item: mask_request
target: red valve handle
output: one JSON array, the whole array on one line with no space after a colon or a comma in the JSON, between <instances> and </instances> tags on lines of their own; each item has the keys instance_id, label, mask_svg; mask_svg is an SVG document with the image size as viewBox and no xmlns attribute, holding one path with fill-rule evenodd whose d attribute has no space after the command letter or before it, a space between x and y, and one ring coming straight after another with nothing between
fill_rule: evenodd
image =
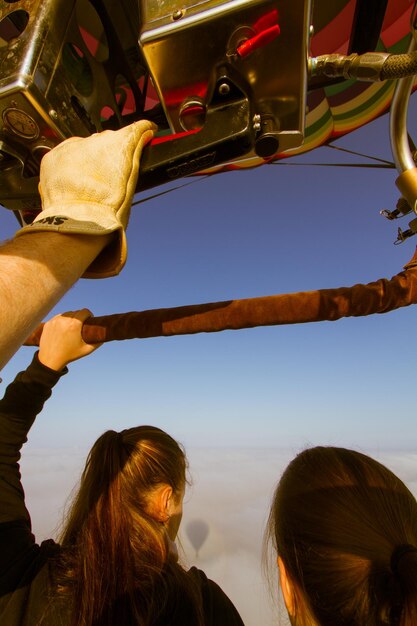
<instances>
[{"instance_id":1,"label":"red valve handle","mask_svg":"<svg viewBox=\"0 0 417 626\"><path fill-rule=\"evenodd\" d=\"M245 58L257 49L263 47L277 38L280 34L280 28L278 24L270 27L251 38L247 40L238 47L236 51L240 58Z\"/></svg>"}]
</instances>

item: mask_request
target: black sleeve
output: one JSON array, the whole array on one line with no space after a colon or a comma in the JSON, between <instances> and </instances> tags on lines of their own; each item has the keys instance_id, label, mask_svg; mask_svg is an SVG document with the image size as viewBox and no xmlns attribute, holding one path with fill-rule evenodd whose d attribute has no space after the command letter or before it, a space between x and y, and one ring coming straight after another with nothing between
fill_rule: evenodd
<instances>
[{"instance_id":1,"label":"black sleeve","mask_svg":"<svg viewBox=\"0 0 417 626\"><path fill-rule=\"evenodd\" d=\"M4 397L0 402L0 540L1 570L4 572L22 551L27 549L34 540L31 530L30 517L25 505L23 488L21 482L19 463L21 446L27 441L27 434L37 415L42 409L45 401L50 397L52 388L67 369L57 372L48 368L40 363L36 353L27 370L18 374L14 381L7 387Z\"/></svg>"},{"instance_id":2,"label":"black sleeve","mask_svg":"<svg viewBox=\"0 0 417 626\"><path fill-rule=\"evenodd\" d=\"M202 594L205 618L205 624L208 626L245 626L236 608L228 597L218 585L213 581L207 578L204 572L194 567L188 571L194 578L198 578L200 582Z\"/></svg>"}]
</instances>

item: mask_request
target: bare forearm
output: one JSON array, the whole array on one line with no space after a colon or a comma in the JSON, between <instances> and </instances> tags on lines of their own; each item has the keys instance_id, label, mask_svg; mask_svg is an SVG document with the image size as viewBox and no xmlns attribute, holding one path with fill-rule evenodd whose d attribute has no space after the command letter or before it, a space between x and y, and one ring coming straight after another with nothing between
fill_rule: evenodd
<instances>
[{"instance_id":1,"label":"bare forearm","mask_svg":"<svg viewBox=\"0 0 417 626\"><path fill-rule=\"evenodd\" d=\"M41 232L24 235L3 245L0 249L0 367L3 367L25 339L66 292L74 284L109 241L110 236L83 236Z\"/></svg>"}]
</instances>

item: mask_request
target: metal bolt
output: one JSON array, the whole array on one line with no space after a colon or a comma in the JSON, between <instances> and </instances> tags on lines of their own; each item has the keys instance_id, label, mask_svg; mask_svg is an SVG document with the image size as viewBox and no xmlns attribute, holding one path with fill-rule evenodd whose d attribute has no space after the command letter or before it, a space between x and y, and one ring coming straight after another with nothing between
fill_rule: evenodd
<instances>
[{"instance_id":1,"label":"metal bolt","mask_svg":"<svg viewBox=\"0 0 417 626\"><path fill-rule=\"evenodd\" d=\"M230 85L227 83L223 83L219 85L219 89L218 90L220 95L226 96L227 95L230 93Z\"/></svg>"},{"instance_id":2,"label":"metal bolt","mask_svg":"<svg viewBox=\"0 0 417 626\"><path fill-rule=\"evenodd\" d=\"M256 131L260 131L261 129L261 123L259 122L255 122L253 126L254 130Z\"/></svg>"},{"instance_id":3,"label":"metal bolt","mask_svg":"<svg viewBox=\"0 0 417 626\"><path fill-rule=\"evenodd\" d=\"M50 117L55 120L58 119L58 114L56 110L52 109L49 112Z\"/></svg>"},{"instance_id":4,"label":"metal bolt","mask_svg":"<svg viewBox=\"0 0 417 626\"><path fill-rule=\"evenodd\" d=\"M177 10L173 13L172 18L174 21L178 20L182 18L184 14L184 11L179 9L180 10Z\"/></svg>"}]
</instances>

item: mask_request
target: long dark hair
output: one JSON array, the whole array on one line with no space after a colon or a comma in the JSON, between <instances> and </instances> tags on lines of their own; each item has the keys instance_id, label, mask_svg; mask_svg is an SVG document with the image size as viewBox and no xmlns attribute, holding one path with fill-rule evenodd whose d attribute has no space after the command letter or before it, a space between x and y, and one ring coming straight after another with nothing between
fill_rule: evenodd
<instances>
[{"instance_id":1,"label":"long dark hair","mask_svg":"<svg viewBox=\"0 0 417 626\"><path fill-rule=\"evenodd\" d=\"M364 454L341 448L317 447L303 451L289 464L276 489L270 512L267 532L284 564L289 579L293 586L295 607L292 620L295 625L346 626L417 626L417 502L403 482L384 466Z\"/></svg>"},{"instance_id":2,"label":"long dark hair","mask_svg":"<svg viewBox=\"0 0 417 626\"><path fill-rule=\"evenodd\" d=\"M170 485L176 498L185 487L187 462L184 452L177 442L165 432L152 426L142 426L118 432L108 430L96 441L88 456L78 492L74 499L61 536L62 551L57 574L61 595L69 595L72 611L72 626L108 626L116 624L146 626L157 622L158 616L168 610L175 613L179 605L179 597L196 624L201 624L201 604L199 594L192 581L170 552L166 528L150 514L152 492L159 485Z\"/></svg>"}]
</instances>

